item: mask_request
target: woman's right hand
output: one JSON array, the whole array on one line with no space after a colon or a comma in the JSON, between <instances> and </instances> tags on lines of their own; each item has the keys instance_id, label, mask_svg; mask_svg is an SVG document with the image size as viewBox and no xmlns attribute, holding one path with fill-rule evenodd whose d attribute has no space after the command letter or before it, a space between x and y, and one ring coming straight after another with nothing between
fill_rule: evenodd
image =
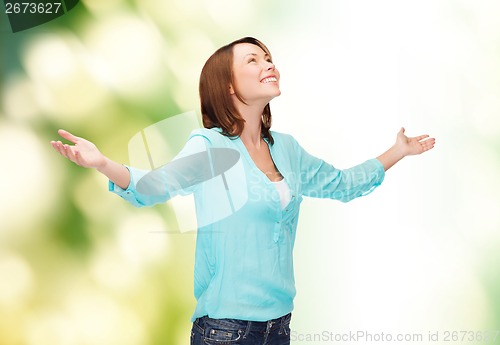
<instances>
[{"instance_id":1,"label":"woman's right hand","mask_svg":"<svg viewBox=\"0 0 500 345\"><path fill-rule=\"evenodd\" d=\"M106 164L106 158L93 143L83 138L78 137L64 130L60 129L58 132L60 136L75 144L73 145L64 144L60 141L50 141L53 148L63 156L80 166L87 168L94 168L98 169L102 167Z\"/></svg>"}]
</instances>

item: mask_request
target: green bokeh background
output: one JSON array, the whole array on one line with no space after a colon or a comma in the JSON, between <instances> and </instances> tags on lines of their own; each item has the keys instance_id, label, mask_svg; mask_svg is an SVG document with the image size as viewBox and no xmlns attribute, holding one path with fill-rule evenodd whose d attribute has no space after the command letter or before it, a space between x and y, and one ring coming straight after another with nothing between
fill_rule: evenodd
<instances>
[{"instance_id":1,"label":"green bokeh background","mask_svg":"<svg viewBox=\"0 0 500 345\"><path fill-rule=\"evenodd\" d=\"M94 142L109 158L128 163L128 142L139 130L179 113L199 109L197 85L202 65L217 47L243 36L255 36L267 44L282 75L282 95L272 103L275 130L292 133L308 151L342 168L377 155L391 145L400 126L406 126L409 136L427 132L437 138L437 148L423 156L408 158L387 173L385 184L370 196L347 204L309 199L303 203L295 254L297 295L293 321L292 344L334 343L329 337L307 342L307 337L332 332L421 333L428 344L445 343L427 341L428 332L500 330L500 117L500 5L495 1L310 1L86 0L64 16L35 28L14 34L10 32L6 16L2 13L0 27L0 155L2 159L0 223L0 344L54 345L63 344L188 344L194 301L192 290L195 232L180 232L175 214L169 204L137 210L107 191L107 180L94 171L81 169L57 155L48 143L57 137L57 129L64 128ZM466 345L481 341L458 341Z\"/></svg>"}]
</instances>

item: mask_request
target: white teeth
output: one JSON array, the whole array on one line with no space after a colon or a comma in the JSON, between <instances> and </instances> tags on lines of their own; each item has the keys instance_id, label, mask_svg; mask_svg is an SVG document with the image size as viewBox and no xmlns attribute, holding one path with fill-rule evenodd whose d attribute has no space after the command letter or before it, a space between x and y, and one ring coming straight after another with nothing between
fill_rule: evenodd
<instances>
[{"instance_id":1,"label":"white teeth","mask_svg":"<svg viewBox=\"0 0 500 345\"><path fill-rule=\"evenodd\" d=\"M270 77L265 79L261 82L263 83L276 82L277 82L277 78L275 77Z\"/></svg>"}]
</instances>

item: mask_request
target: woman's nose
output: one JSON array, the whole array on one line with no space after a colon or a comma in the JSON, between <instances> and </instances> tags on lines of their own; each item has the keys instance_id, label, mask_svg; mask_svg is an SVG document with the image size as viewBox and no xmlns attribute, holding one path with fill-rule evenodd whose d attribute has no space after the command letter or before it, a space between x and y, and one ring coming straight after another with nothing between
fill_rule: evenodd
<instances>
[{"instance_id":1,"label":"woman's nose","mask_svg":"<svg viewBox=\"0 0 500 345\"><path fill-rule=\"evenodd\" d=\"M269 70L273 70L275 69L275 65L272 62L266 61L266 69Z\"/></svg>"}]
</instances>

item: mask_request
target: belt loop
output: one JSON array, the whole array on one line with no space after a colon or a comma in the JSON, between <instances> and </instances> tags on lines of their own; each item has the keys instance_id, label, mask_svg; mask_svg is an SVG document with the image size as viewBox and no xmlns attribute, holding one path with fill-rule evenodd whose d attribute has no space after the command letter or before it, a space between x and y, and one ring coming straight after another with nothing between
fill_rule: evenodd
<instances>
[{"instance_id":1,"label":"belt loop","mask_svg":"<svg viewBox=\"0 0 500 345\"><path fill-rule=\"evenodd\" d=\"M285 321L287 318L288 314L286 315L282 317L281 316L280 322L281 320L280 325L279 333L280 335L284 333L286 334L284 335L288 335L286 330L285 327Z\"/></svg>"},{"instance_id":2,"label":"belt loop","mask_svg":"<svg viewBox=\"0 0 500 345\"><path fill-rule=\"evenodd\" d=\"M275 322L273 321L267 321L266 334L267 335L269 334L272 327Z\"/></svg>"},{"instance_id":3,"label":"belt loop","mask_svg":"<svg viewBox=\"0 0 500 345\"><path fill-rule=\"evenodd\" d=\"M243 336L243 339L246 339L247 335L249 334L251 330L251 326L252 322L250 320L249 322L248 320L247 325L245 332Z\"/></svg>"}]
</instances>

